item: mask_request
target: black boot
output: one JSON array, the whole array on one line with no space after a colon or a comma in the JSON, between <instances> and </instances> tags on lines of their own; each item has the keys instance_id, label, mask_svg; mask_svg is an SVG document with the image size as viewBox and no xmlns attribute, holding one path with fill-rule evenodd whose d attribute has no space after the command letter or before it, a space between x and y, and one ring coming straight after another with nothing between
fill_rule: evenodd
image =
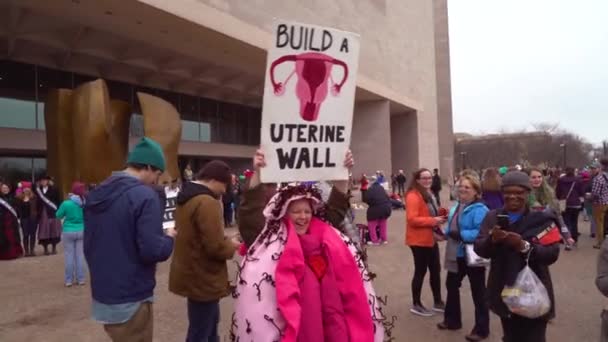
<instances>
[{"instance_id":1,"label":"black boot","mask_svg":"<svg viewBox=\"0 0 608 342\"><path fill-rule=\"evenodd\" d=\"M30 256L36 256L35 251L35 238L31 237L29 243L29 248Z\"/></svg>"},{"instance_id":2,"label":"black boot","mask_svg":"<svg viewBox=\"0 0 608 342\"><path fill-rule=\"evenodd\" d=\"M52 253L53 255L57 254L56 245L57 244L52 244Z\"/></svg>"},{"instance_id":3,"label":"black boot","mask_svg":"<svg viewBox=\"0 0 608 342\"><path fill-rule=\"evenodd\" d=\"M46 256L50 255L49 251L48 250L48 244L44 244L46 245L43 245L44 251L44 255Z\"/></svg>"}]
</instances>

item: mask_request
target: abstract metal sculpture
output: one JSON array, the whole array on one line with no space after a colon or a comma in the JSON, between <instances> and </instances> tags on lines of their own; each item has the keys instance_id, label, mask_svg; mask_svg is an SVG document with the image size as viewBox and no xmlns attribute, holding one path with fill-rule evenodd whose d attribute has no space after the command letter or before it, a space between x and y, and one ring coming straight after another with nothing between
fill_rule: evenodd
<instances>
[{"instance_id":1,"label":"abstract metal sculpture","mask_svg":"<svg viewBox=\"0 0 608 342\"><path fill-rule=\"evenodd\" d=\"M66 89L53 89L48 93L45 105L45 117L47 144L47 163L48 173L53 177L64 195L68 193L72 182L76 180L91 184L97 184L109 176L111 172L123 168L127 157L129 146L129 127L132 110L127 102L110 99L108 89L104 80L100 79L80 85L74 91ZM144 134L160 143L164 151L168 168L163 178L169 179L178 178L177 154L181 135L181 125L179 113L170 103L151 95L138 93L144 118Z\"/></svg>"}]
</instances>

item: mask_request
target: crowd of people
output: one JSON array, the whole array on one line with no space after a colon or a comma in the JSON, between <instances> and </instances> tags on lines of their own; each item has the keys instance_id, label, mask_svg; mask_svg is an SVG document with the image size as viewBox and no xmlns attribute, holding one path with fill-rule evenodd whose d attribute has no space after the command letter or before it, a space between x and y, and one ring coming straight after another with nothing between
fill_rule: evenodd
<instances>
[{"instance_id":1,"label":"crowd of people","mask_svg":"<svg viewBox=\"0 0 608 342\"><path fill-rule=\"evenodd\" d=\"M456 180L451 208L439 198L443 186L437 170L419 169L407 180L403 169L386 179L380 170L373 177L360 177L361 201L366 203L366 238L354 227L350 199L352 184L347 180L328 183L261 184L258 172L267 165L263 152L257 151L244 185L225 162L213 160L196 173L187 166L182 183L175 179L165 187L156 184L166 167L162 149L153 139L143 138L129 154L125 168L94 187L75 181L64 201L48 175L33 184L22 180L13 193L9 184L0 184L0 260L36 255L36 240L46 256L57 253L57 244L63 243L65 266L64 286L84 285L88 268L92 297L91 314L113 341L152 341L156 264L170 259L169 291L184 298L188 320L187 341L219 340L220 300L228 295L235 298L230 337L236 341L354 341L383 341L392 323L384 314L383 303L373 286L374 275L368 270L366 246L388 244L388 223L398 199L406 210L405 242L413 255L411 314L427 317L442 314L439 330L462 330L460 287L465 277L469 278L474 309L474 325L464 339L471 341L486 340L490 334L490 310L501 319L503 341L544 342L548 322L555 317L555 298L549 267L558 260L562 242L571 251L580 237L579 217L581 210L590 217L590 234L597 239L596 249L603 243L608 205L608 160L597 161L584 169L565 168L563 174L552 181L542 169L490 168L481 173L464 169ZM518 286L523 271L534 274L547 297L546 302L515 305L510 300L521 300L527 289ZM598 289L608 294L608 245L604 245L598 267ZM236 281L231 286L226 262L241 255ZM433 301L429 308L422 301L423 282L428 272ZM174 197L174 222L167 226L166 199ZM441 259L446 270L446 297L442 296ZM225 229L238 221L238 233L227 237ZM349 151L343 162L348 169L355 163ZM445 243L443 258L438 244ZM608 337L608 312L605 323Z\"/></svg>"}]
</instances>

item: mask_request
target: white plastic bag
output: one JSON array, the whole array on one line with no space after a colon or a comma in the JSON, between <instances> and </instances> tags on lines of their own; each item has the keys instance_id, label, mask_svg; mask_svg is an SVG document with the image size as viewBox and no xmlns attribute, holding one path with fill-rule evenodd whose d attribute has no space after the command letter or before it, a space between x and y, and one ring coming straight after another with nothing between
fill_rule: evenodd
<instances>
[{"instance_id":1,"label":"white plastic bag","mask_svg":"<svg viewBox=\"0 0 608 342\"><path fill-rule=\"evenodd\" d=\"M513 287L505 287L502 292L502 299L510 311L515 314L532 319L540 317L548 313L551 307L551 302L547 290L541 281L530 267L527 264L519 273Z\"/></svg>"},{"instance_id":2,"label":"white plastic bag","mask_svg":"<svg viewBox=\"0 0 608 342\"><path fill-rule=\"evenodd\" d=\"M470 267L486 267L490 265L490 259L483 258L478 255L474 250L474 245L472 244L465 244L465 253L467 265Z\"/></svg>"}]
</instances>

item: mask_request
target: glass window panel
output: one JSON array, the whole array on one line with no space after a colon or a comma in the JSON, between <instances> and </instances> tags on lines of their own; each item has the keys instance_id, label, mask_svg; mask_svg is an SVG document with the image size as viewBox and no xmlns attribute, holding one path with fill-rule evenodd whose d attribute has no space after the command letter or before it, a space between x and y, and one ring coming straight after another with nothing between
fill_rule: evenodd
<instances>
[{"instance_id":1,"label":"glass window panel","mask_svg":"<svg viewBox=\"0 0 608 342\"><path fill-rule=\"evenodd\" d=\"M261 110L258 108L253 108L249 114L248 127L248 144L256 146L260 144L261 116Z\"/></svg>"},{"instance_id":2,"label":"glass window panel","mask_svg":"<svg viewBox=\"0 0 608 342\"><path fill-rule=\"evenodd\" d=\"M133 113L130 120L130 132L131 136L137 137L141 137L144 136L144 130L143 115L137 113Z\"/></svg>"},{"instance_id":3,"label":"glass window panel","mask_svg":"<svg viewBox=\"0 0 608 342\"><path fill-rule=\"evenodd\" d=\"M72 89L73 81L73 77L72 73L38 66L37 68L38 80L38 94L37 105L38 129L45 130L44 109L44 104L46 101L48 92L52 89Z\"/></svg>"},{"instance_id":4,"label":"glass window panel","mask_svg":"<svg viewBox=\"0 0 608 342\"><path fill-rule=\"evenodd\" d=\"M42 178L46 173L47 175L47 162L46 158L34 158L33 161L33 171L34 179L36 180Z\"/></svg>"},{"instance_id":5,"label":"glass window panel","mask_svg":"<svg viewBox=\"0 0 608 342\"><path fill-rule=\"evenodd\" d=\"M200 98L200 120L202 124L201 127L201 140L211 142L220 142L219 135L220 130L219 123L217 114L218 112L218 102L210 99L204 98Z\"/></svg>"},{"instance_id":6,"label":"glass window panel","mask_svg":"<svg viewBox=\"0 0 608 342\"><path fill-rule=\"evenodd\" d=\"M198 98L193 96L185 95L181 94L183 95L179 95L179 101L180 115L182 122L182 140L195 141L199 141L199 107Z\"/></svg>"},{"instance_id":7,"label":"glass window panel","mask_svg":"<svg viewBox=\"0 0 608 342\"><path fill-rule=\"evenodd\" d=\"M219 102L219 117L221 125L221 129L219 133L220 142L234 144L236 141L236 117L237 105L232 104L223 102Z\"/></svg>"},{"instance_id":8,"label":"glass window panel","mask_svg":"<svg viewBox=\"0 0 608 342\"><path fill-rule=\"evenodd\" d=\"M248 118L252 110L250 107L242 106L237 106L236 116L235 127L236 132L235 143L245 145L248 143L248 132L247 128L248 124Z\"/></svg>"},{"instance_id":9,"label":"glass window panel","mask_svg":"<svg viewBox=\"0 0 608 342\"><path fill-rule=\"evenodd\" d=\"M21 181L32 181L32 158L14 157L0 157L0 174L4 179L5 182L11 185L12 188L14 189L17 183Z\"/></svg>"},{"instance_id":10,"label":"glass window panel","mask_svg":"<svg viewBox=\"0 0 608 342\"><path fill-rule=\"evenodd\" d=\"M200 125L200 141L205 142L211 142L211 126L209 123L201 122Z\"/></svg>"},{"instance_id":11,"label":"glass window panel","mask_svg":"<svg viewBox=\"0 0 608 342\"><path fill-rule=\"evenodd\" d=\"M199 122L195 121L183 120L181 122L182 125L181 140L188 141L198 141L199 139Z\"/></svg>"},{"instance_id":12,"label":"glass window panel","mask_svg":"<svg viewBox=\"0 0 608 342\"><path fill-rule=\"evenodd\" d=\"M157 96L172 104L176 109L179 113L180 110L179 101L180 96L176 93L164 90L157 90L157 92L156 96Z\"/></svg>"},{"instance_id":13,"label":"glass window panel","mask_svg":"<svg viewBox=\"0 0 608 342\"><path fill-rule=\"evenodd\" d=\"M116 81L108 81L106 80L109 92L110 98L112 99L125 101L133 106L134 95L133 92L134 87L130 84L122 82Z\"/></svg>"},{"instance_id":14,"label":"glass window panel","mask_svg":"<svg viewBox=\"0 0 608 342\"><path fill-rule=\"evenodd\" d=\"M0 63L0 126L4 127L34 129L36 128L36 114L35 97L35 66L3 60Z\"/></svg>"}]
</instances>

